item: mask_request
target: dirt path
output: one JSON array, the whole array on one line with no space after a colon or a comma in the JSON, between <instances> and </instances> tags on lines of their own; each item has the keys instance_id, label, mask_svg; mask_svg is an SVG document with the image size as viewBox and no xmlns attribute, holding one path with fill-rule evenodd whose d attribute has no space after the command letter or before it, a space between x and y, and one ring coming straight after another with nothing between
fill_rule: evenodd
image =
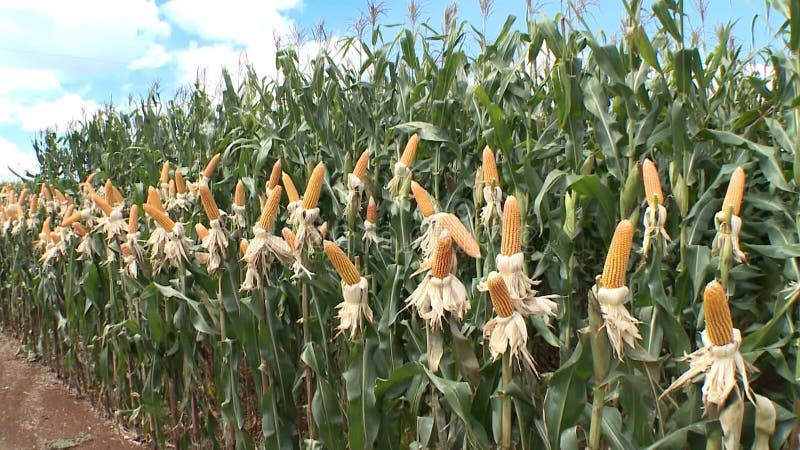
<instances>
[{"instance_id":1,"label":"dirt path","mask_svg":"<svg viewBox=\"0 0 800 450\"><path fill-rule=\"evenodd\" d=\"M141 448L124 439L111 423L98 415L87 402L78 399L42 365L25 363L17 353L19 342L0 333L0 450L19 450L53 448L98 449L134 449ZM83 442L75 446L65 447L68 441Z\"/></svg>"}]
</instances>

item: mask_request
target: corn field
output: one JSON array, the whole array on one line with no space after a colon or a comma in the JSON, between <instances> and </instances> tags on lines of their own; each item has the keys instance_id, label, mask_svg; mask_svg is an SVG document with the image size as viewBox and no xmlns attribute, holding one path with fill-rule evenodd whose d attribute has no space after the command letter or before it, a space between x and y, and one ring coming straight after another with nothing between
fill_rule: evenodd
<instances>
[{"instance_id":1,"label":"corn field","mask_svg":"<svg viewBox=\"0 0 800 450\"><path fill-rule=\"evenodd\" d=\"M626 0L626 33L616 42L588 32L579 16L509 18L494 40L450 16L440 28L425 24L406 28L369 23L361 35L335 43L337 52L352 52L354 64L340 64L330 46L306 64L292 45L277 52L278 78L262 78L248 67L237 82L226 71L218 97L197 84L164 101L157 89L128 108L109 107L62 132L44 130L33 143L42 170L2 189L0 326L81 395L148 445L161 448L470 448L569 449L798 448L800 403L800 266L800 0L768 0L770 12L786 18L776 37L785 47L746 52L721 25L714 42L692 42L680 0L658 0L645 10L639 0ZM763 61L767 73L752 70Z\"/></svg>"}]
</instances>

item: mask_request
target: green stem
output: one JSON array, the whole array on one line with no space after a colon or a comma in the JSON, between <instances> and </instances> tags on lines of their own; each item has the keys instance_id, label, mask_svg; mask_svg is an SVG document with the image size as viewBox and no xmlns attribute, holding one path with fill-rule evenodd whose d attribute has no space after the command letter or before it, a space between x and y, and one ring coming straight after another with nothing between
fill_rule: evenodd
<instances>
[{"instance_id":1,"label":"green stem","mask_svg":"<svg viewBox=\"0 0 800 450\"><path fill-rule=\"evenodd\" d=\"M604 322L599 303L591 290L589 294L589 320L594 376L594 381L592 411L590 426L588 448L592 450L599 450L601 442L602 420L602 415L606 391L604 383L609 371L611 356L611 350L607 334L603 327Z\"/></svg>"},{"instance_id":2,"label":"green stem","mask_svg":"<svg viewBox=\"0 0 800 450\"><path fill-rule=\"evenodd\" d=\"M721 426L718 420L719 416L719 410L717 406L710 404L707 410L707 414L710 421L707 425L707 435L706 450L722 450L722 441L723 439Z\"/></svg>"},{"instance_id":3,"label":"green stem","mask_svg":"<svg viewBox=\"0 0 800 450\"><path fill-rule=\"evenodd\" d=\"M512 449L512 405L511 398L507 391L512 381L512 370L510 352L503 353L502 366L502 387L504 392L502 402L502 423L501 448L508 450Z\"/></svg>"}]
</instances>

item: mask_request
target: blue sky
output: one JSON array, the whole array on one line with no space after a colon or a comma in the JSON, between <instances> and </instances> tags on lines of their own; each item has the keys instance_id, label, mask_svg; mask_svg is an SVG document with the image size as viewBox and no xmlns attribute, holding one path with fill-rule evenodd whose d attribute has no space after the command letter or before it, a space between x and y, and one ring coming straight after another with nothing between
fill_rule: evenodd
<instances>
[{"instance_id":1,"label":"blue sky","mask_svg":"<svg viewBox=\"0 0 800 450\"><path fill-rule=\"evenodd\" d=\"M18 170L36 167L30 143L38 130L53 126L61 130L107 103L126 104L130 96L136 99L146 94L154 82L160 84L163 97L170 97L181 86L194 81L200 73L207 84L216 85L222 65L234 71L246 57L263 76L274 73L275 36L290 36L293 29L309 30L323 20L330 37L349 35L356 20L367 10L365 1L293 0L171 0L165 1L133 0L0 0L0 179L10 179L9 165ZM752 17L766 14L765 0L706 0L709 5L704 36L711 42L715 24L738 20L733 34L746 46L781 45L765 20L755 22L755 37L750 32ZM603 30L610 36L618 35L623 8L621 0L596 0L588 10L587 22L594 31ZM493 36L509 14L525 17L526 0L495 0L492 14L487 23L487 36ZM408 23L407 2L386 0L381 23ZM421 0L421 20L440 25L447 2ZM458 17L480 28L482 23L478 0L458 1ZM566 0L538 1L542 14L553 16L564 8ZM689 27L696 28L701 25L694 7L698 0L684 0L690 12ZM319 48L307 32L308 39L303 49L309 55ZM778 14L773 11L772 27L778 23Z\"/></svg>"}]
</instances>

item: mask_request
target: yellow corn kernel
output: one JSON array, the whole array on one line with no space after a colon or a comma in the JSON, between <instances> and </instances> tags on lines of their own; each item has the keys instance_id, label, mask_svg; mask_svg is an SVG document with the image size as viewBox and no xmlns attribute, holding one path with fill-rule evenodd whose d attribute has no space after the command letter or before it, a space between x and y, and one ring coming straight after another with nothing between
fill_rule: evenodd
<instances>
[{"instance_id":1,"label":"yellow corn kernel","mask_svg":"<svg viewBox=\"0 0 800 450\"><path fill-rule=\"evenodd\" d=\"M601 281L602 287L611 289L621 287L625 285L627 266L630 255L633 235L633 224L626 219L619 222L611 241L605 263Z\"/></svg>"},{"instance_id":2,"label":"yellow corn kernel","mask_svg":"<svg viewBox=\"0 0 800 450\"><path fill-rule=\"evenodd\" d=\"M130 209L128 224L128 233L133 234L138 232L139 225L138 218L139 218L138 213L138 206L135 204L133 204Z\"/></svg>"},{"instance_id":3,"label":"yellow corn kernel","mask_svg":"<svg viewBox=\"0 0 800 450\"><path fill-rule=\"evenodd\" d=\"M107 201L96 194L94 192L88 196L103 212L105 216L110 216L112 212L112 207Z\"/></svg>"},{"instance_id":4,"label":"yellow corn kernel","mask_svg":"<svg viewBox=\"0 0 800 450\"><path fill-rule=\"evenodd\" d=\"M210 179L213 175L219 162L221 157L220 153L217 153L212 156L203 172L203 174L205 177Z\"/></svg>"},{"instance_id":5,"label":"yellow corn kernel","mask_svg":"<svg viewBox=\"0 0 800 450\"><path fill-rule=\"evenodd\" d=\"M79 222L82 218L82 214L79 210L79 212L75 212L65 216L64 221L63 219L61 227L69 227L73 225L74 223Z\"/></svg>"},{"instance_id":6,"label":"yellow corn kernel","mask_svg":"<svg viewBox=\"0 0 800 450\"><path fill-rule=\"evenodd\" d=\"M235 188L234 201L235 206L243 207L245 204L245 193L243 181L239 180Z\"/></svg>"},{"instance_id":7,"label":"yellow corn kernel","mask_svg":"<svg viewBox=\"0 0 800 450\"><path fill-rule=\"evenodd\" d=\"M474 258L478 258L481 256L480 247L478 243L472 235L468 231L458 217L450 213L446 213L441 215L438 219L439 226L447 230L455 243L469 256Z\"/></svg>"},{"instance_id":8,"label":"yellow corn kernel","mask_svg":"<svg viewBox=\"0 0 800 450\"><path fill-rule=\"evenodd\" d=\"M733 326L727 298L722 286L718 281L714 280L706 285L703 296L703 301L707 335L713 344L718 346L730 343L732 339L732 332Z\"/></svg>"},{"instance_id":9,"label":"yellow corn kernel","mask_svg":"<svg viewBox=\"0 0 800 450\"><path fill-rule=\"evenodd\" d=\"M435 213L435 208L428 192L420 185L415 181L411 181L411 187L412 193L417 204L419 209L423 216L427 218Z\"/></svg>"},{"instance_id":10,"label":"yellow corn kernel","mask_svg":"<svg viewBox=\"0 0 800 450\"><path fill-rule=\"evenodd\" d=\"M169 179L169 175L170 165L168 161L164 161L162 165L160 176L160 183L165 184L163 183L168 183Z\"/></svg>"},{"instance_id":11,"label":"yellow corn kernel","mask_svg":"<svg viewBox=\"0 0 800 450\"><path fill-rule=\"evenodd\" d=\"M175 222L163 211L152 205L148 203L143 204L143 208L146 214L147 214L155 220L158 225L168 232L172 232L175 226Z\"/></svg>"},{"instance_id":12,"label":"yellow corn kernel","mask_svg":"<svg viewBox=\"0 0 800 450\"><path fill-rule=\"evenodd\" d=\"M41 234L45 235L48 238L51 232L51 221L50 217L47 217L43 223L42 225Z\"/></svg>"},{"instance_id":13,"label":"yellow corn kernel","mask_svg":"<svg viewBox=\"0 0 800 450\"><path fill-rule=\"evenodd\" d=\"M296 236L292 230L286 227L284 227L281 231L282 236L284 240L291 249L294 250L296 246Z\"/></svg>"},{"instance_id":14,"label":"yellow corn kernel","mask_svg":"<svg viewBox=\"0 0 800 450\"><path fill-rule=\"evenodd\" d=\"M431 275L436 278L443 279L450 273L452 264L452 239L447 232L436 240L436 247L432 256L431 269Z\"/></svg>"},{"instance_id":15,"label":"yellow corn kernel","mask_svg":"<svg viewBox=\"0 0 800 450\"><path fill-rule=\"evenodd\" d=\"M645 159L642 169L643 171L643 178L647 204L654 207L657 204L664 205L664 198L658 173L657 169L653 162L649 159Z\"/></svg>"},{"instance_id":16,"label":"yellow corn kernel","mask_svg":"<svg viewBox=\"0 0 800 450\"><path fill-rule=\"evenodd\" d=\"M483 149L482 160L483 181L486 186L495 186L499 185L499 177L494 153L488 145Z\"/></svg>"},{"instance_id":17,"label":"yellow corn kernel","mask_svg":"<svg viewBox=\"0 0 800 450\"><path fill-rule=\"evenodd\" d=\"M209 188L205 185L201 185L199 188L199 192L202 204L207 216L211 220L216 220L220 218L220 213L212 194Z\"/></svg>"},{"instance_id":18,"label":"yellow corn kernel","mask_svg":"<svg viewBox=\"0 0 800 450\"><path fill-rule=\"evenodd\" d=\"M366 216L365 221L375 224L376 222L377 210L377 206L373 197L370 196L367 207L366 212Z\"/></svg>"},{"instance_id":19,"label":"yellow corn kernel","mask_svg":"<svg viewBox=\"0 0 800 450\"><path fill-rule=\"evenodd\" d=\"M180 170L179 172L176 168L174 178L176 190L178 194L185 194L186 192L186 185L182 174Z\"/></svg>"},{"instance_id":20,"label":"yellow corn kernel","mask_svg":"<svg viewBox=\"0 0 800 450\"><path fill-rule=\"evenodd\" d=\"M39 196L38 194L34 194L31 198L29 204L29 208L28 213L31 217L35 216L38 210L39 204Z\"/></svg>"},{"instance_id":21,"label":"yellow corn kernel","mask_svg":"<svg viewBox=\"0 0 800 450\"><path fill-rule=\"evenodd\" d=\"M355 285L359 283L361 277L357 269L340 247L332 241L324 240L324 251L334 267L346 285Z\"/></svg>"},{"instance_id":22,"label":"yellow corn kernel","mask_svg":"<svg viewBox=\"0 0 800 450\"><path fill-rule=\"evenodd\" d=\"M62 192L58 189L54 187L51 184L50 188L56 200L60 203L66 203L66 198Z\"/></svg>"},{"instance_id":23,"label":"yellow corn kernel","mask_svg":"<svg viewBox=\"0 0 800 450\"><path fill-rule=\"evenodd\" d=\"M75 222L71 224L72 229L79 235L77 236L83 237L87 235L88 231L81 223Z\"/></svg>"},{"instance_id":24,"label":"yellow corn kernel","mask_svg":"<svg viewBox=\"0 0 800 450\"><path fill-rule=\"evenodd\" d=\"M268 189L272 189L276 186L281 182L282 171L282 167L280 159L273 164L267 186Z\"/></svg>"},{"instance_id":25,"label":"yellow corn kernel","mask_svg":"<svg viewBox=\"0 0 800 450\"><path fill-rule=\"evenodd\" d=\"M353 170L353 174L358 178L364 180L366 173L370 154L369 149L365 149L362 153L356 163Z\"/></svg>"},{"instance_id":26,"label":"yellow corn kernel","mask_svg":"<svg viewBox=\"0 0 800 450\"><path fill-rule=\"evenodd\" d=\"M324 179L325 169L324 164L320 162L315 167L310 177L305 191L303 197L303 208L307 210L316 208L318 203Z\"/></svg>"},{"instance_id":27,"label":"yellow corn kernel","mask_svg":"<svg viewBox=\"0 0 800 450\"><path fill-rule=\"evenodd\" d=\"M113 184L110 179L106 181L105 188L105 198L108 203L113 206L123 202L124 198L118 190Z\"/></svg>"},{"instance_id":28,"label":"yellow corn kernel","mask_svg":"<svg viewBox=\"0 0 800 450\"><path fill-rule=\"evenodd\" d=\"M508 196L505 202L503 212L501 246L501 255L508 256L521 252L521 220L518 202L514 196Z\"/></svg>"},{"instance_id":29,"label":"yellow corn kernel","mask_svg":"<svg viewBox=\"0 0 800 450\"><path fill-rule=\"evenodd\" d=\"M246 254L249 246L249 242L245 239L242 239L240 242L240 252L242 255Z\"/></svg>"},{"instance_id":30,"label":"yellow corn kernel","mask_svg":"<svg viewBox=\"0 0 800 450\"><path fill-rule=\"evenodd\" d=\"M47 202L53 201L52 200L52 194L45 184L43 182L40 187L40 196L43 196Z\"/></svg>"},{"instance_id":31,"label":"yellow corn kernel","mask_svg":"<svg viewBox=\"0 0 800 450\"><path fill-rule=\"evenodd\" d=\"M259 220L259 226L267 232L271 233L278 214L282 192L281 186L275 186L271 191L264 205Z\"/></svg>"},{"instance_id":32,"label":"yellow corn kernel","mask_svg":"<svg viewBox=\"0 0 800 450\"><path fill-rule=\"evenodd\" d=\"M726 215L732 207L733 210L733 214L739 216L745 186L746 176L742 166L736 168L731 176L723 203L722 210Z\"/></svg>"},{"instance_id":33,"label":"yellow corn kernel","mask_svg":"<svg viewBox=\"0 0 800 450\"><path fill-rule=\"evenodd\" d=\"M514 311L513 303L507 286L502 276L496 272L492 272L488 277L487 282L489 292L493 307L500 317L510 317Z\"/></svg>"},{"instance_id":34,"label":"yellow corn kernel","mask_svg":"<svg viewBox=\"0 0 800 450\"><path fill-rule=\"evenodd\" d=\"M75 211L74 205L69 205L66 210L62 219L62 226L66 226L67 225L63 225L63 221L68 217L72 215Z\"/></svg>"},{"instance_id":35,"label":"yellow corn kernel","mask_svg":"<svg viewBox=\"0 0 800 450\"><path fill-rule=\"evenodd\" d=\"M27 199L28 194L29 196L29 191L27 187L24 187L21 192L17 201L17 202L20 206L21 207Z\"/></svg>"},{"instance_id":36,"label":"yellow corn kernel","mask_svg":"<svg viewBox=\"0 0 800 450\"><path fill-rule=\"evenodd\" d=\"M408 168L410 168L414 161L417 151L420 138L416 132L409 140L401 156L400 161L403 164Z\"/></svg>"},{"instance_id":37,"label":"yellow corn kernel","mask_svg":"<svg viewBox=\"0 0 800 450\"><path fill-rule=\"evenodd\" d=\"M326 221L318 227L318 230L322 238L325 239L328 231L328 226L327 221Z\"/></svg>"},{"instance_id":38,"label":"yellow corn kernel","mask_svg":"<svg viewBox=\"0 0 800 450\"><path fill-rule=\"evenodd\" d=\"M147 203L165 213L165 210L158 190L151 186L148 189Z\"/></svg>"},{"instance_id":39,"label":"yellow corn kernel","mask_svg":"<svg viewBox=\"0 0 800 450\"><path fill-rule=\"evenodd\" d=\"M195 226L195 230L199 239L202 240L206 238L209 234L209 230L201 223L196 223Z\"/></svg>"},{"instance_id":40,"label":"yellow corn kernel","mask_svg":"<svg viewBox=\"0 0 800 450\"><path fill-rule=\"evenodd\" d=\"M290 203L299 201L300 197L297 189L291 177L286 173L282 171L282 182L283 186L286 191L287 196Z\"/></svg>"}]
</instances>

